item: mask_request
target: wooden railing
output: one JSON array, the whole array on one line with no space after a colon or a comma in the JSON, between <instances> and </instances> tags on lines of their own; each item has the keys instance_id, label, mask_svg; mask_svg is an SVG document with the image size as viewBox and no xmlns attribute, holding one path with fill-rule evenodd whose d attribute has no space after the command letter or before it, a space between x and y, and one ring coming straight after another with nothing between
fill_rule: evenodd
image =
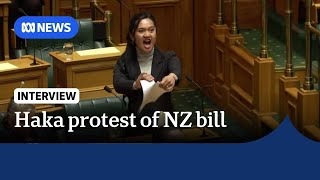
<instances>
[{"instance_id":1,"label":"wooden railing","mask_svg":"<svg viewBox=\"0 0 320 180\"><path fill-rule=\"evenodd\" d=\"M306 66L305 73L305 80L301 89L300 84L296 77L283 77L282 81L279 82L283 84L283 87L279 90L283 92L284 96L282 104L284 106L281 113L283 117L286 113L289 116L292 122L298 130L310 138L315 140L320 141L319 116L319 91L314 89L314 83L312 75L311 46L310 48L311 34L314 34L319 37L320 35L320 31L313 26L315 19L317 22L317 7L314 3L317 1L305 0L306 8L306 20L305 24L306 38L306 53L305 62ZM310 14L313 8L313 16ZM312 17L315 18L312 21Z\"/></svg>"},{"instance_id":2,"label":"wooden railing","mask_svg":"<svg viewBox=\"0 0 320 180\"><path fill-rule=\"evenodd\" d=\"M274 112L274 102L279 101L280 107L279 115L283 120L287 114L297 129L301 132L316 140L320 140L319 116L319 91L314 89L314 83L312 75L311 47L310 49L311 33L320 37L320 32L312 23L310 14L312 5L312 0L305 0L307 10L305 27L306 33L306 59L305 78L302 89L300 83L300 78L296 76L292 60L292 43L291 38L292 12L292 7L291 0L286 0L286 32L287 46L286 67L280 80L275 82L275 68L274 61L265 53L260 53L260 57L256 57L243 46L243 37L237 33L236 26L236 22L232 23L233 27L230 28L223 24L223 6L219 6L217 23L211 27L211 49L213 50L211 56L213 70L211 76L214 86L211 93L215 101L226 110L239 117L239 121L246 127L256 133L258 133L262 126L266 125L272 129L278 127L278 122L273 119ZM261 52L267 52L267 35L266 28L267 23L266 14L262 14L262 27ZM275 99L275 87L279 87L279 99ZM265 0L261 0L263 9L265 7ZM237 12L233 12L233 20L237 20L234 16ZM314 3L313 8L318 7ZM237 1L232 1L234 5ZM266 13L265 9L261 12ZM224 3L220 0L219 3Z\"/></svg>"},{"instance_id":3,"label":"wooden railing","mask_svg":"<svg viewBox=\"0 0 320 180\"><path fill-rule=\"evenodd\" d=\"M102 14L104 18L103 21L105 21L106 29L106 45L107 47L112 46L117 46L113 43L111 33L112 12L108 10L104 11L99 5L97 0L91 0L90 2L91 18L92 20L96 20L96 17L97 13Z\"/></svg>"},{"instance_id":4,"label":"wooden railing","mask_svg":"<svg viewBox=\"0 0 320 180\"><path fill-rule=\"evenodd\" d=\"M246 128L256 135L262 135L262 126L267 125L270 129L276 128L278 124L272 117L274 114L274 61L264 52L267 52L267 47L265 43L267 42L267 38L264 34L261 41L261 57L254 55L243 46L243 37L236 31L236 22L233 22L233 28L228 28L226 24L221 23L223 20L223 6L219 6L217 24L211 25L211 45L212 53L211 55L213 63L212 67L214 70L210 76L214 85L211 93L215 101L227 111L238 117L239 122ZM264 33L266 33L266 11L262 10L263 14L262 27ZM264 0L261 7L266 8ZM236 5L235 1L232 5ZM236 20L235 16L232 20ZM220 0L219 3L224 3Z\"/></svg>"}]
</instances>

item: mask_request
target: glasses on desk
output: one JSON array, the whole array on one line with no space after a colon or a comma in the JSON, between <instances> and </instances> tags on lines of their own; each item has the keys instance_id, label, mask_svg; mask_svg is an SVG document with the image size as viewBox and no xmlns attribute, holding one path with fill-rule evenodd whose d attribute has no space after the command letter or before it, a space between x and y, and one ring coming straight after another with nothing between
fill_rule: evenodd
<instances>
[{"instance_id":1,"label":"glasses on desk","mask_svg":"<svg viewBox=\"0 0 320 180\"><path fill-rule=\"evenodd\" d=\"M72 55L74 51L73 43L64 43L63 49L65 54L66 54L66 60L72 60Z\"/></svg>"}]
</instances>

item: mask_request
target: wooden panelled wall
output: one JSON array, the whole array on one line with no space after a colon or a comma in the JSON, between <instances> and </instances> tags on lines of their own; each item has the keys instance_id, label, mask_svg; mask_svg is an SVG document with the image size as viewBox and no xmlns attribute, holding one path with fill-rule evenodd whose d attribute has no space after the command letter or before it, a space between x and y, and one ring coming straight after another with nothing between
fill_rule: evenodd
<instances>
[{"instance_id":1,"label":"wooden panelled wall","mask_svg":"<svg viewBox=\"0 0 320 180\"><path fill-rule=\"evenodd\" d=\"M157 39L159 47L164 50L174 50L182 61L183 75L188 75L192 76L203 85L207 84L210 79L208 75L212 67L210 63L209 32L210 25L215 21L217 14L217 10L218 0L159 0L124 0L120 1L112 0L99 0L99 3L103 9L112 11L112 34L113 40L116 44L125 42L129 19L135 13L141 11L149 11L154 14L157 20L158 31L158 35ZM256 28L260 27L260 0L238 0L238 22L240 28ZM44 15L72 15L72 0L57 0L55 1L45 0L46 4L44 10ZM90 18L89 0L80 0L80 18ZM225 17L227 25L231 23L231 0L225 0ZM183 81L182 86L189 84Z\"/></svg>"},{"instance_id":2,"label":"wooden panelled wall","mask_svg":"<svg viewBox=\"0 0 320 180\"><path fill-rule=\"evenodd\" d=\"M182 63L183 75L193 74L193 25L193 0L158 0L154 1L142 0L122 0L122 2L114 0L100 0L99 3L104 10L111 10L113 19L112 20L112 28L111 28L113 40L116 44L126 42L126 35L130 18L135 13L142 11L149 11L156 17L157 23L157 45L163 50L173 50L176 52ZM57 0L53 5L54 15L72 15L72 1L68 0ZM80 0L80 18L89 18L90 16L89 0ZM181 85L186 84L184 80Z\"/></svg>"}]
</instances>

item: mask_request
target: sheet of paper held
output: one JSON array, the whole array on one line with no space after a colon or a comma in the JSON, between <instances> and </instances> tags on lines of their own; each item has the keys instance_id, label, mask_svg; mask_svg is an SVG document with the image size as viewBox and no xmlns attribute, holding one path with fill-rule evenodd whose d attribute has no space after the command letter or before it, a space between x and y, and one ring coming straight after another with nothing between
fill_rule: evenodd
<instances>
[{"instance_id":1,"label":"sheet of paper held","mask_svg":"<svg viewBox=\"0 0 320 180\"><path fill-rule=\"evenodd\" d=\"M140 80L143 91L143 100L141 106L139 108L139 114L144 107L146 105L149 103L154 102L163 94L167 91L160 87L159 86L160 83L159 82L151 81L151 82L144 80Z\"/></svg>"}]
</instances>

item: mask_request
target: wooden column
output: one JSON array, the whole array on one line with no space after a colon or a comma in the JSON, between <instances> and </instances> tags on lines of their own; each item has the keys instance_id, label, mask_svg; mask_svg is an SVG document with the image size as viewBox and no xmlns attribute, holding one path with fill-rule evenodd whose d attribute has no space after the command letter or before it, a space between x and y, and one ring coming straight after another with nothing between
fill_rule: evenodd
<instances>
[{"instance_id":1,"label":"wooden column","mask_svg":"<svg viewBox=\"0 0 320 180\"><path fill-rule=\"evenodd\" d=\"M224 107L228 108L226 109L230 108L229 102L230 94L231 83L231 79L230 74L231 76L230 65L231 58L230 55L231 47L235 46L236 42L240 42L242 44L244 43L244 39L242 35L240 34L234 34L236 35L231 34L227 34L225 38L225 47L226 45L225 52L225 56L223 64L224 72L224 78L223 93L223 97Z\"/></svg>"},{"instance_id":2,"label":"wooden column","mask_svg":"<svg viewBox=\"0 0 320 180\"><path fill-rule=\"evenodd\" d=\"M294 69L292 61L292 35L291 31L292 23L292 13L293 15L292 6L292 0L286 0L286 52L286 65L285 74L280 78L279 83L279 115L283 120L286 116L288 112L288 96L286 93L286 88L291 88L296 87L294 88L299 88L300 84L299 80L297 76L295 76Z\"/></svg>"},{"instance_id":3,"label":"wooden column","mask_svg":"<svg viewBox=\"0 0 320 180\"><path fill-rule=\"evenodd\" d=\"M254 89L253 102L254 108L253 112L255 116L255 119L259 119L259 125L257 128L257 133L261 135L263 133L261 128L262 124L276 124L274 118L273 120L273 115L275 115L274 101L275 97L274 84L275 84L274 75L275 64L272 58L263 58L257 57L254 62ZM274 126L268 128L275 128Z\"/></svg>"},{"instance_id":4,"label":"wooden column","mask_svg":"<svg viewBox=\"0 0 320 180\"><path fill-rule=\"evenodd\" d=\"M223 91L222 87L224 83L225 78L224 75L224 65L226 52L225 43L225 37L229 30L226 24L220 25L215 24L211 26L210 33L210 47L211 51L210 56L210 66L209 75L210 83L212 82L213 86L210 90L210 94L215 100L221 103L222 103L223 98L224 98L222 93Z\"/></svg>"},{"instance_id":5,"label":"wooden column","mask_svg":"<svg viewBox=\"0 0 320 180\"><path fill-rule=\"evenodd\" d=\"M3 41L3 47L4 57L5 59L9 59L9 42L8 29L8 25L9 9L8 7L11 2L12 1L6 0L1 0L0 3L0 17L4 18L3 19L3 27L2 31Z\"/></svg>"},{"instance_id":6,"label":"wooden column","mask_svg":"<svg viewBox=\"0 0 320 180\"><path fill-rule=\"evenodd\" d=\"M284 119L288 114L288 96L286 93L286 89L289 88L299 88L300 84L300 82L297 76L292 77L282 76L279 81L279 114L281 119Z\"/></svg>"},{"instance_id":7,"label":"wooden column","mask_svg":"<svg viewBox=\"0 0 320 180\"><path fill-rule=\"evenodd\" d=\"M256 78L254 80L254 93L255 91L254 100L254 105L258 113L261 114L267 113L274 112L274 102L273 104L274 98L274 72L275 66L274 62L272 58L259 58L259 57L255 59L254 70L254 74Z\"/></svg>"},{"instance_id":8,"label":"wooden column","mask_svg":"<svg viewBox=\"0 0 320 180\"><path fill-rule=\"evenodd\" d=\"M316 90L306 90L300 89L298 92L298 129L303 130L304 127L310 125L314 125L317 127L319 127L319 92Z\"/></svg>"}]
</instances>

